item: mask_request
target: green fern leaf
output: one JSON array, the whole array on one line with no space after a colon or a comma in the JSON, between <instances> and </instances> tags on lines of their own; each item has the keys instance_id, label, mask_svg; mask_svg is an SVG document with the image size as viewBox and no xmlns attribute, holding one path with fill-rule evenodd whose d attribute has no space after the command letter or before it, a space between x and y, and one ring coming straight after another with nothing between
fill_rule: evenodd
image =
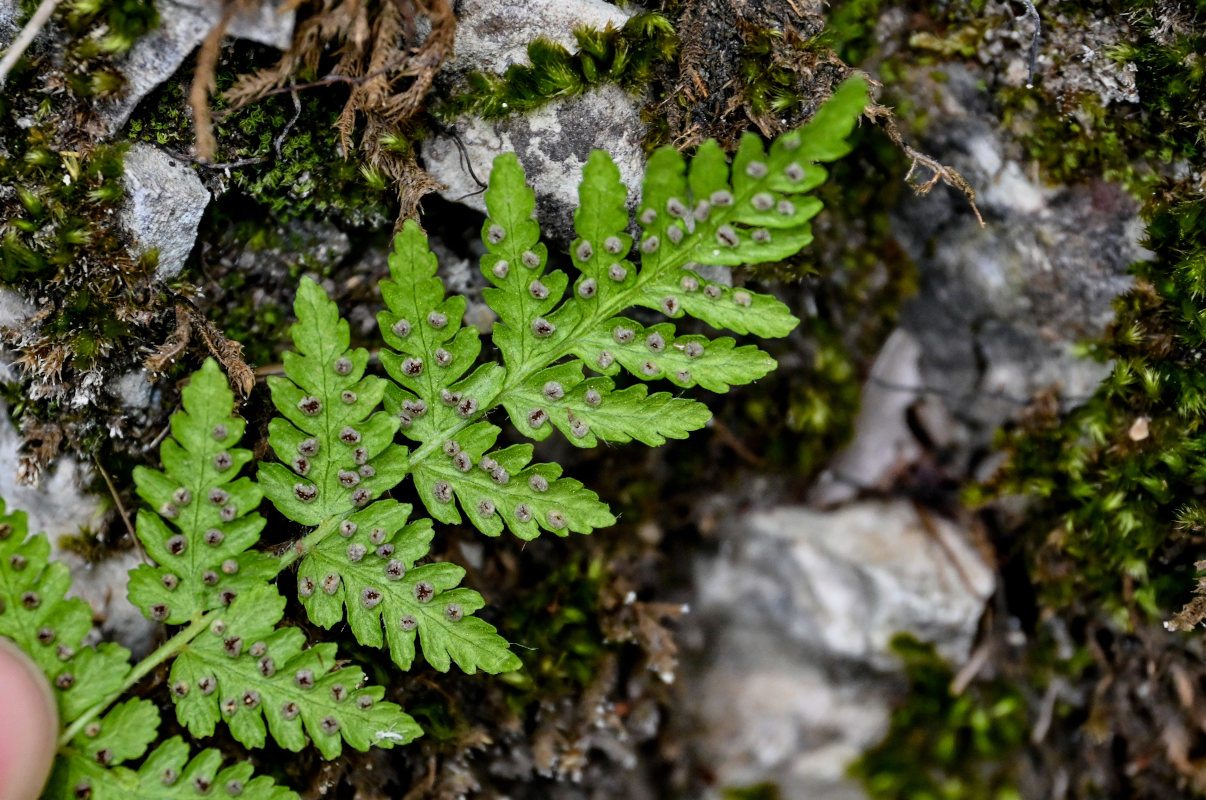
<instances>
[{"instance_id":1,"label":"green fern leaf","mask_svg":"<svg viewBox=\"0 0 1206 800\"><path fill-rule=\"evenodd\" d=\"M381 283L387 309L377 316L384 340L393 351L382 351L382 365L397 384L386 391L385 410L401 419L403 435L424 443L411 460L414 483L429 513L437 520L454 525L462 520L457 500L475 526L488 535L498 535L506 527L521 538L532 539L543 529L562 535L613 525L615 519L594 494L575 481L560 478L560 468L550 464L531 465L531 447L490 451L501 430L491 424L469 424L483 411L483 403L497 404L507 371L496 364L487 364L460 379L472 366L481 348L478 331L459 327L465 300L459 296L445 300L443 283L435 275L437 264L422 230L409 220L397 237L390 263L392 280ZM507 207L508 228L499 241L511 243L498 252L534 263L546 252L536 240L540 231L532 219L521 220L524 208L530 216L534 201L519 172L521 190L517 210ZM516 289L508 268L503 276L495 275L499 288L488 289L503 320L515 314L538 313L544 307L531 288L540 273L539 265L519 267L531 277L527 289ZM518 330L500 333L501 320L495 329L495 342L518 353L539 347L540 337ZM550 285L564 287L564 274L559 272ZM548 415L542 411L537 427L544 426Z\"/></svg>"},{"instance_id":2,"label":"green fern leaf","mask_svg":"<svg viewBox=\"0 0 1206 800\"><path fill-rule=\"evenodd\" d=\"M459 327L464 299L444 300L442 283L425 270L426 241L409 222L390 263L403 260L417 265L408 284L383 284L383 294L395 307L382 320L390 343L412 347L404 356L384 351L381 362L395 375L408 379L403 390L394 384L385 400L387 414L368 415L383 398L387 382L363 374L368 353L348 350L348 326L321 288L306 279L299 290L293 338L301 354L285 354L286 376L272 383L273 401L287 420L276 418L269 424L270 443L279 457L291 464L262 464L259 475L266 494L282 512L299 523L320 526L298 568L298 595L312 621L328 628L342 621L345 612L357 640L375 646L388 643L394 661L406 669L414 661L416 636L430 665L445 671L455 661L465 672L514 670L520 663L492 626L468 615L484 604L478 593L456 587L464 571L452 565L429 565L410 571L416 561L426 555L431 536L420 525L405 525L411 508L374 497L398 484L406 473L408 451L391 440L401 423L410 437L432 429L431 420L455 429L459 416L456 402L444 402L438 393L451 386L464 393L491 379L486 368L457 383L481 348L475 329ZM430 585L431 593L419 609L415 592ZM442 370L448 382L429 380L422 372ZM422 360L422 368L407 375L406 359ZM451 618L442 616L450 605L462 610ZM440 366L442 348L453 356L450 362ZM427 472L414 476L422 490ZM414 407L420 400L425 405L421 414ZM315 494L298 494L308 486ZM564 490L581 486L571 481Z\"/></svg>"},{"instance_id":3,"label":"green fern leaf","mask_svg":"<svg viewBox=\"0 0 1206 800\"><path fill-rule=\"evenodd\" d=\"M389 258L392 280L382 281L380 286L387 308L377 316L385 343L390 349L381 351L382 364L394 382L386 392L386 410L400 421L402 433L408 438L427 444L437 434L456 427L479 412L481 399L492 396L500 389L503 370L496 364L487 364L465 377L481 350L480 336L476 328L461 326L466 300L458 296L445 299L443 282L435 276L437 261L429 249L426 236L414 221L408 221L395 239L394 251Z\"/></svg>"},{"instance_id":4,"label":"green fern leaf","mask_svg":"<svg viewBox=\"0 0 1206 800\"><path fill-rule=\"evenodd\" d=\"M115 706L100 719L94 721L74 737L71 744L75 752L103 766L117 765L141 757L153 741L157 738L160 719L159 711L151 701L137 698L131 698Z\"/></svg>"},{"instance_id":5,"label":"green fern leaf","mask_svg":"<svg viewBox=\"0 0 1206 800\"><path fill-rule=\"evenodd\" d=\"M571 362L551 367L534 374L530 381L503 396L500 401L512 419L533 419L534 410L547 408L547 423L523 432L539 440L545 439L555 427L572 443L581 447L594 447L601 441L621 443L635 439L651 446L661 445L669 438L682 439L708 422L712 414L703 403L662 392L649 395L645 386L639 385L616 391L614 382L607 378L584 379L581 362Z\"/></svg>"},{"instance_id":6,"label":"green fern leaf","mask_svg":"<svg viewBox=\"0 0 1206 800\"><path fill-rule=\"evenodd\" d=\"M451 524L459 523L462 517L451 500L458 499L475 526L486 535L499 535L505 527L522 540L535 539L543 529L564 536L571 532L589 533L595 529L612 525L615 519L594 493L575 480L561 477L561 468L555 464L530 464L533 452L531 445L518 445L490 451L501 431L495 425L480 423L461 430L444 443L443 456L418 463L413 474L416 487L433 519Z\"/></svg>"},{"instance_id":7,"label":"green fern leaf","mask_svg":"<svg viewBox=\"0 0 1206 800\"><path fill-rule=\"evenodd\" d=\"M493 674L518 668L520 662L490 624L469 615L484 605L479 593L457 587L465 572L461 567L443 562L414 567L415 562L427 554L433 534L430 520L421 519L408 524L411 506L383 500L372 508L350 516L341 527L340 536L326 539L302 562L299 593L316 623L329 626L342 620L345 604L349 624L358 641L377 648L387 644L394 660L403 669L410 669L416 654L416 638L421 642L425 660L436 669L447 672L453 662L469 674L479 669Z\"/></svg>"},{"instance_id":8,"label":"green fern leaf","mask_svg":"<svg viewBox=\"0 0 1206 800\"><path fill-rule=\"evenodd\" d=\"M270 421L269 442L281 463L260 465L258 477L263 492L283 514L304 525L330 524L364 505L401 481L406 471L406 450L392 443L399 421L388 415L371 413L381 401L386 384L376 376L364 376L369 354L363 348L349 350L350 336L347 322L339 318L337 307L314 281L303 277L294 303L298 321L291 330L297 351L284 354L286 377L268 379L273 403L282 415Z\"/></svg>"},{"instance_id":9,"label":"green fern leaf","mask_svg":"<svg viewBox=\"0 0 1206 800\"><path fill-rule=\"evenodd\" d=\"M222 754L216 749L204 750L190 760L188 747L180 737L172 737L156 748L137 771L125 767L99 764L94 756L77 752L58 760L50 781L42 796L46 800L199 800L217 797L237 797L241 800L299 800L295 793L264 776L253 776L253 766L245 760L222 769Z\"/></svg>"},{"instance_id":10,"label":"green fern leaf","mask_svg":"<svg viewBox=\"0 0 1206 800\"><path fill-rule=\"evenodd\" d=\"M334 644L325 643L306 649L303 631L291 627L275 628L284 613L285 601L272 586L260 585L237 597L227 611L213 619L208 632L185 646L172 665L170 680L178 719L195 736L211 736L220 720L226 723L235 739L249 747L263 747L268 732L280 746L297 752L310 740L328 760L340 754L343 742L360 751L373 746L388 748L411 741L422 733L415 721L393 703L382 702L383 687L359 688L366 676L355 666L339 667Z\"/></svg>"},{"instance_id":11,"label":"green fern leaf","mask_svg":"<svg viewBox=\"0 0 1206 800\"><path fill-rule=\"evenodd\" d=\"M683 389L698 386L718 392L760 379L776 366L773 359L753 345L738 345L732 338L677 334L673 321L646 325L618 314L636 305L651 308L674 320L688 314L718 329L767 337L787 336L799 322L777 298L704 280L697 271L699 264L735 265L778 260L796 253L813 239L809 221L820 210L821 202L804 194L826 178L817 162L835 159L849 150L845 139L866 102L866 83L854 79L843 85L811 124L776 141L768 153L755 135L744 137L731 165L715 141L703 144L689 166L674 148L659 149L649 161L638 217L643 228L637 268L631 259L627 194L617 167L604 152L593 153L584 169L571 258L580 275L573 283L562 270L546 271L548 253L533 215L536 201L514 154L496 157L485 196L488 215L481 232L488 251L481 259L482 272L492 285L483 294L498 317L492 336L504 363L470 370L481 349L476 330L459 327L465 303L459 298L445 299L434 258L419 227L409 222L399 234L390 264L392 280L383 290L388 309L378 317L385 342L398 353L382 354L383 365L399 387L386 390L386 410L401 417L403 434L424 444L411 455L409 466L423 503L436 521L461 522L461 508L480 531L495 536L505 528L525 539L542 530L586 532L611 520L594 495L558 477L559 491L531 493L544 480L522 481L545 466L529 467L530 449L515 447L488 452L501 431L479 419L500 404L519 433L541 441L556 429L577 447L636 439L653 444L684 437L711 418L703 404L636 386L619 390L609 378L586 378L585 368L609 377L623 370L642 381L665 380Z\"/></svg>"},{"instance_id":12,"label":"green fern leaf","mask_svg":"<svg viewBox=\"0 0 1206 800\"><path fill-rule=\"evenodd\" d=\"M140 509L136 524L138 538L157 566L143 565L130 572L129 598L151 619L174 624L185 623L199 612L224 606L236 595L275 576L275 560L249 549L257 541L266 521L255 511L263 497L259 487L249 479L236 477L252 457L250 451L236 447L244 432L245 422L231 413L235 399L219 366L209 358L182 391L183 410L171 416L172 437L161 445L162 472L138 466L133 473L140 495L155 511Z\"/></svg>"},{"instance_id":13,"label":"green fern leaf","mask_svg":"<svg viewBox=\"0 0 1206 800\"><path fill-rule=\"evenodd\" d=\"M130 672L128 651L115 644L103 644L96 648L82 648L81 643L92 627L92 612L87 603L77 598L65 598L71 580L66 566L59 562L49 562L50 545L45 535L28 536L27 516L24 511L5 512L4 502L0 499L0 635L8 638L28 654L41 669L54 688L61 723L67 725L121 686Z\"/></svg>"}]
</instances>

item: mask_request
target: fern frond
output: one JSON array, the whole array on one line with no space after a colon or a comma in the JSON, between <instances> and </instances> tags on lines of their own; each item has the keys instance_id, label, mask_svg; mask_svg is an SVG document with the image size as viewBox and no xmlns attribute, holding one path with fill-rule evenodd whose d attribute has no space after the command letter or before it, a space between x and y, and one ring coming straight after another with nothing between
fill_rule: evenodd
<instances>
[{"instance_id":1,"label":"fern frond","mask_svg":"<svg viewBox=\"0 0 1206 800\"><path fill-rule=\"evenodd\" d=\"M144 699L131 698L111 708L102 718L92 722L72 740L69 756L76 755L81 756L101 766L114 766L142 757L148 747L158 736L160 714L154 703Z\"/></svg>"},{"instance_id":2,"label":"fern frond","mask_svg":"<svg viewBox=\"0 0 1206 800\"><path fill-rule=\"evenodd\" d=\"M382 702L383 686L360 688L366 676L355 666L339 666L334 643L323 643L305 649L305 636L299 628L275 627L284 614L285 599L266 583L238 596L210 625L209 631L185 646L172 665L170 682L179 721L196 737L212 735L219 721L225 722L234 738L248 747L263 747L268 732L285 749L298 751L311 741L327 760L339 756L343 742L358 750L404 744L422 734L417 724L394 703Z\"/></svg>"},{"instance_id":3,"label":"fern frond","mask_svg":"<svg viewBox=\"0 0 1206 800\"><path fill-rule=\"evenodd\" d=\"M217 749L206 749L190 759L188 747L179 736L169 739L153 750L138 770L121 767L116 759L108 767L99 763L94 754L75 752L59 758L43 796L44 800L206 800L216 797L238 798L242 800L299 800L295 793L264 776L253 776L253 766L245 761L222 768L222 755ZM101 726L115 721L106 717Z\"/></svg>"},{"instance_id":4,"label":"fern frond","mask_svg":"<svg viewBox=\"0 0 1206 800\"><path fill-rule=\"evenodd\" d=\"M443 301L442 283L421 280L406 288L382 286L389 299L423 306L422 324L413 309L406 333L421 345L415 357L425 359L409 383L415 392L402 393L394 385L385 401L392 414L370 414L382 399L387 382L364 374L367 351L350 351L348 327L320 286L304 278L295 307L297 322L291 330L299 353L285 354L286 378L271 382L273 402L284 416L270 422L270 443L283 464L262 464L259 478L266 494L283 514L303 524L317 526L298 569L298 595L313 622L331 628L346 616L358 641L375 646L388 643L393 660L405 669L414 661L416 637L430 665L446 671L454 661L466 672L511 670L520 663L491 625L468 615L484 604L477 592L456 588L464 570L451 564L433 564L411 569L427 553L432 533L423 523L406 525L411 508L377 496L402 481L409 461L407 449L392 442L401 422L397 407L426 396L423 415L452 427L459 418L455 403L443 403L433 394L436 384L421 375L449 353L445 368L449 383L457 380L474 361L481 345L473 328L458 331L464 298ZM469 388L490 377L485 367L456 385ZM387 369L404 367L387 353L382 356Z\"/></svg>"},{"instance_id":5,"label":"fern frond","mask_svg":"<svg viewBox=\"0 0 1206 800\"><path fill-rule=\"evenodd\" d=\"M447 563L431 563L415 567L416 561L427 555L434 532L430 520L420 519L407 524L412 506L383 500L370 509L348 516L338 536L324 539L304 561L299 591L314 622L328 627L342 621L346 605L348 624L359 642L374 647L388 646L393 659L402 669L410 669L416 654L416 638L421 644L425 659L435 670L447 671L453 661L468 674L480 669L491 674L517 669L519 660L491 625L470 615L484 605L479 593L457 587L465 572L461 567Z\"/></svg>"},{"instance_id":6,"label":"fern frond","mask_svg":"<svg viewBox=\"0 0 1206 800\"><path fill-rule=\"evenodd\" d=\"M130 572L129 597L149 618L176 625L189 621L197 613L227 605L240 593L275 576L275 560L249 549L257 540L266 520L256 512L262 497L259 486L238 473L252 459L251 451L236 447L244 432L246 422L232 413L235 398L217 362L208 358L182 391L183 410L171 416L172 437L161 445L162 472L138 466L133 472L139 495L153 508L138 511L136 534L157 566L143 565Z\"/></svg>"},{"instance_id":7,"label":"fern frond","mask_svg":"<svg viewBox=\"0 0 1206 800\"><path fill-rule=\"evenodd\" d=\"M528 464L532 450L521 445L490 452L501 430L480 418L501 404L518 432L539 441L556 429L577 447L636 439L656 445L704 426L711 417L703 403L662 392L651 394L640 384L619 390L609 377L623 371L642 381L665 380L680 388L701 387L718 392L762 378L777 365L754 345L738 345L733 338L677 334L674 321L646 325L620 314L637 305L652 309L673 320L688 314L715 328L764 337L785 337L800 322L783 303L771 296L707 281L697 271L700 264L733 265L779 260L794 254L813 239L809 221L820 209L821 201L805 195L827 177L819 162L834 160L850 149L845 140L866 103L866 84L857 78L844 84L806 127L778 139L767 154L757 136L745 136L731 164L715 141L703 144L689 165L673 147L660 150L649 160L638 217L643 233L633 259L625 188L617 167L604 152L593 152L584 169L571 258L580 275L573 281L561 270L546 271L548 252L534 216L535 197L514 154L496 157L485 196L488 214L481 233L487 248L480 267L492 285L483 294L498 317L492 336L504 362L471 369L481 348L475 329L459 327L465 301L446 298L423 233L411 222L399 233L390 263L392 280L382 287L388 309L377 318L388 348L381 360L397 385L386 390L386 410L400 418L404 435L423 444L411 454L409 465L420 496L435 520L460 522L456 501L479 530L494 536L506 528L522 538L533 538L543 529L562 534L610 524L610 516L595 495L555 475L556 483ZM587 378L587 368L606 377Z\"/></svg>"},{"instance_id":8,"label":"fern frond","mask_svg":"<svg viewBox=\"0 0 1206 800\"><path fill-rule=\"evenodd\" d=\"M60 751L43 797L56 800L114 800L211 797L210 786L221 785L229 795L256 800L296 800L296 795L265 778L251 778L252 767L245 763L218 771L221 757L216 749L204 752L187 765L188 748L178 737L168 741L151 753L137 773L120 765L143 757L159 734L160 713L153 702L139 698L128 698L84 725L82 715L109 700L130 676L129 651L113 643L103 643L96 647L82 647L82 641L92 626L92 611L84 600L64 598L71 581L66 566L59 562L48 562L49 542L43 534L28 538L25 512L6 513L0 499L0 634L16 642L41 668L52 685L59 710L59 722L65 729L78 720L82 727Z\"/></svg>"}]
</instances>

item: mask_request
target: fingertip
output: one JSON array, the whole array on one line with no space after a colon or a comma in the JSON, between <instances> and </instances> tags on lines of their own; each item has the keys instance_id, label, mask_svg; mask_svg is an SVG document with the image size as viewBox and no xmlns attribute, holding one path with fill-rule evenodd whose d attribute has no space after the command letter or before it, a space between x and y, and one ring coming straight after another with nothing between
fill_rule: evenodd
<instances>
[{"instance_id":1,"label":"fingertip","mask_svg":"<svg viewBox=\"0 0 1206 800\"><path fill-rule=\"evenodd\" d=\"M54 695L42 672L23 652L7 639L0 637L0 707L4 708L6 725L0 725L0 800L37 800L52 766L57 746L58 719Z\"/></svg>"}]
</instances>

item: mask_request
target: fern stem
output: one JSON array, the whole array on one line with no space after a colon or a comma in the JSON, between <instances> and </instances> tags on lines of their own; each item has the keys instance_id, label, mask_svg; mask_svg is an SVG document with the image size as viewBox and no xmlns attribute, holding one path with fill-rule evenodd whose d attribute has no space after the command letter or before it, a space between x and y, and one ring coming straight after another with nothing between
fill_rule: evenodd
<instances>
[{"instance_id":1,"label":"fern stem","mask_svg":"<svg viewBox=\"0 0 1206 800\"><path fill-rule=\"evenodd\" d=\"M330 534L335 531L342 518L336 517L329 517L316 528L291 546L278 559L276 572L277 576L296 561L309 553Z\"/></svg>"},{"instance_id":2,"label":"fern stem","mask_svg":"<svg viewBox=\"0 0 1206 800\"><path fill-rule=\"evenodd\" d=\"M58 747L60 751L92 721L119 699L144 677L161 664L178 654L193 640L208 628L212 618L222 610L213 610L203 614L197 613L189 624L134 666L121 687L87 710L63 732L58 741Z\"/></svg>"}]
</instances>

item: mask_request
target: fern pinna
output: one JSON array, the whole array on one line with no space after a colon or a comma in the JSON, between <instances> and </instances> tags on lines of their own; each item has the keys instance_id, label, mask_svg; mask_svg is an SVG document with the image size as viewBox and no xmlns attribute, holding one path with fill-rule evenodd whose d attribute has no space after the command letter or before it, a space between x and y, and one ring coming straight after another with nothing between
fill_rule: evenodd
<instances>
[{"instance_id":1,"label":"fern pinna","mask_svg":"<svg viewBox=\"0 0 1206 800\"><path fill-rule=\"evenodd\" d=\"M480 332L463 324L465 298L447 297L424 233L412 220L398 233L382 290L380 362L386 376L367 374L369 353L350 346L349 327L320 286L303 278L295 300L294 352L284 354L284 376L268 379L272 402L279 413L268 425L271 459L249 474L252 452L239 446L245 429L224 376L212 359L193 375L161 449L162 471L140 468L133 475L144 506L135 531L151 562L131 571L128 596L149 618L174 627L166 642L135 666L117 644L81 645L92 621L83 601L64 599L70 576L50 558L46 536L28 537L23 512L0 519L0 632L30 653L54 686L63 724L59 758L46 798L202 797L218 787L229 796L275 799L297 796L244 763L225 767L217 750L195 752L178 736L157 745L160 707L127 692L157 667L172 661L166 680L177 723L193 737L210 736L221 726L244 747L316 748L326 759L352 748L401 746L422 734L419 726L356 666L341 663L333 643L309 642L303 630L283 623L287 602L275 582L288 569L304 614L322 628L345 623L360 644L384 649L403 671L419 656L438 671L505 673L522 665L496 628L474 615L485 604L480 593L460 586L464 568L428 559L436 523L469 523L489 536L588 533L616 521L599 497L551 463L533 463L533 444L497 447L503 415L522 436L541 441L555 432L574 446L684 438L711 418L703 402L646 387L651 380L719 392L761 378L776 366L766 353L730 338L678 333L673 320L689 315L716 329L764 337L785 336L799 322L778 299L704 278L697 265L736 265L781 260L808 244L819 201L806 195L826 178L820 165L847 153L846 139L865 103L866 85L856 78L843 85L807 126L764 147L756 136L745 135L731 163L714 141L701 145L689 164L671 147L651 157L633 227L618 170L606 153L595 151L585 166L569 259L576 275L550 268L523 171L513 154L496 158L485 197L489 216L483 225L485 298L498 317L491 336L500 360L483 360ZM258 512L263 498L305 531L279 555L255 549L266 519ZM668 319L650 325L626 315L636 306ZM418 496L426 516L390 494Z\"/></svg>"}]
</instances>

